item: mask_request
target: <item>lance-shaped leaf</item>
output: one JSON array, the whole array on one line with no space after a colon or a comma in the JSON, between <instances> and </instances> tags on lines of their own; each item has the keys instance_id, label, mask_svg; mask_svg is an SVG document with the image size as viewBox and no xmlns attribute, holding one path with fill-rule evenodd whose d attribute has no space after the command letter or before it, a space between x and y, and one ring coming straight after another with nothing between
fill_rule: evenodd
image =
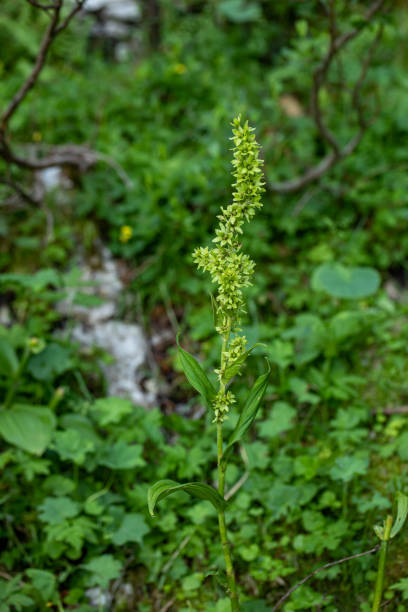
<instances>
[{"instance_id":1,"label":"lance-shaped leaf","mask_svg":"<svg viewBox=\"0 0 408 612\"><path fill-rule=\"evenodd\" d=\"M180 346L177 339L178 347L178 354L182 368L189 382L196 391L201 395L208 407L211 407L212 402L216 394L215 390L201 366L194 357Z\"/></svg>"},{"instance_id":2,"label":"lance-shaped leaf","mask_svg":"<svg viewBox=\"0 0 408 612\"><path fill-rule=\"evenodd\" d=\"M241 368L252 351L258 346L266 346L262 343L256 343L246 351L237 359L230 365L226 367L225 371L223 375L223 382L226 383L230 381L233 377L239 374Z\"/></svg>"},{"instance_id":3,"label":"lance-shaped leaf","mask_svg":"<svg viewBox=\"0 0 408 612\"><path fill-rule=\"evenodd\" d=\"M203 483L195 482L181 484L172 480L160 480L148 489L148 506L151 516L154 516L155 506L161 499L179 491L183 491L197 498L210 501L218 512L224 510L227 505L227 503L220 495L216 489L209 485Z\"/></svg>"},{"instance_id":4,"label":"lance-shaped leaf","mask_svg":"<svg viewBox=\"0 0 408 612\"><path fill-rule=\"evenodd\" d=\"M407 517L408 511L408 497L400 492L397 492L397 516L391 530L390 537L391 538L395 537L399 532L403 526Z\"/></svg>"},{"instance_id":5,"label":"lance-shaped leaf","mask_svg":"<svg viewBox=\"0 0 408 612\"><path fill-rule=\"evenodd\" d=\"M225 466L234 444L239 441L250 427L255 419L261 402L263 398L267 388L271 370L268 362L268 371L257 379L248 396L238 421L229 439L221 460L222 464Z\"/></svg>"}]
</instances>

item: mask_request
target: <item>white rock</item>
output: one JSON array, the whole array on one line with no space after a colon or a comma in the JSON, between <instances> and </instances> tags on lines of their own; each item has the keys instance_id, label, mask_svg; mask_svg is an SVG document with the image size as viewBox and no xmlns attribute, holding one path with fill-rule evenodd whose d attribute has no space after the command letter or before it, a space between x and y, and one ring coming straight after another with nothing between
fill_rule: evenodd
<instances>
[{"instance_id":1,"label":"white rock","mask_svg":"<svg viewBox=\"0 0 408 612\"><path fill-rule=\"evenodd\" d=\"M57 188L62 187L66 189L72 188L72 182L59 166L46 168L37 172L37 179L41 184L45 192L49 192Z\"/></svg>"},{"instance_id":2,"label":"white rock","mask_svg":"<svg viewBox=\"0 0 408 612\"><path fill-rule=\"evenodd\" d=\"M74 299L78 288L70 288L66 298L57 304L57 310L68 317L77 321L71 332L73 341L79 342L83 347L98 347L108 352L115 359L113 364L100 364L105 375L110 395L128 398L136 404L147 406L154 405L158 389L151 382L145 393L140 386L142 375L141 368L145 363L147 355L147 348L142 329L139 325L121 322L115 319L117 301L124 287L119 275L116 263L108 249L102 248L100 255L100 261L97 269L91 267L87 264L81 264L81 284L86 284L78 289L82 292L106 300L103 304L92 307L86 307L75 303Z\"/></svg>"},{"instance_id":3,"label":"white rock","mask_svg":"<svg viewBox=\"0 0 408 612\"><path fill-rule=\"evenodd\" d=\"M88 327L81 324L74 328L72 332L72 339L84 346L97 346L107 351L116 361L112 364L101 364L102 369L106 377L109 395L128 398L136 404L148 406L155 402L155 393L153 387L145 393L139 385L142 375L140 369L146 361L147 349L142 329L137 324L129 324L118 321L107 321L99 323L92 327Z\"/></svg>"},{"instance_id":4,"label":"white rock","mask_svg":"<svg viewBox=\"0 0 408 612\"><path fill-rule=\"evenodd\" d=\"M106 21L101 24L96 24L93 28L93 34L97 37L105 37L115 39L119 39L124 38L128 35L129 31L128 25L113 20L111 21Z\"/></svg>"},{"instance_id":5,"label":"white rock","mask_svg":"<svg viewBox=\"0 0 408 612\"><path fill-rule=\"evenodd\" d=\"M116 264L109 250L103 247L101 254L101 258L102 262L100 268L94 269L87 267L83 267L83 280L93 282L98 285L96 292L100 295L106 298L113 299L117 298L123 289L123 284L119 276Z\"/></svg>"},{"instance_id":6,"label":"white rock","mask_svg":"<svg viewBox=\"0 0 408 612\"><path fill-rule=\"evenodd\" d=\"M104 15L108 18L124 21L132 21L140 18L141 12L139 5L135 0L86 0L83 9L89 12L103 11Z\"/></svg>"},{"instance_id":7,"label":"white rock","mask_svg":"<svg viewBox=\"0 0 408 612\"><path fill-rule=\"evenodd\" d=\"M107 606L111 604L113 598L111 594L103 591L100 587L95 587L86 590L86 594L90 601L91 606L94 606L99 608Z\"/></svg>"},{"instance_id":8,"label":"white rock","mask_svg":"<svg viewBox=\"0 0 408 612\"><path fill-rule=\"evenodd\" d=\"M98 306L86 307L75 303L74 299L77 292L76 288L69 288L67 297L56 305L56 309L63 315L75 318L88 326L93 326L109 319L113 318L116 312L116 301L123 290L123 284L120 279L116 264L107 248L101 250L101 263L99 268L95 269L86 264L81 264L81 284L84 283L84 286L80 288L81 292L90 295L104 299L106 301Z\"/></svg>"}]
</instances>

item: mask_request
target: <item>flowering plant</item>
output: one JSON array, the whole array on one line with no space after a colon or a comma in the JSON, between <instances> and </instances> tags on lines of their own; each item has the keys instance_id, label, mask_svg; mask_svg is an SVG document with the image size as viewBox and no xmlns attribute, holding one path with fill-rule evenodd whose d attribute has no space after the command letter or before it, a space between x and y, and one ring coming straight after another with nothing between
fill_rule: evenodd
<instances>
[{"instance_id":1,"label":"flowering plant","mask_svg":"<svg viewBox=\"0 0 408 612\"><path fill-rule=\"evenodd\" d=\"M212 281L217 284L217 292L213 302L215 327L222 340L220 364L215 371L218 378L218 389L214 387L195 358L179 346L178 351L181 364L189 382L201 396L209 409L213 411L213 422L216 426L217 440L218 488L199 482L181 484L171 480L162 480L155 483L148 491L148 506L152 517L157 501L181 489L194 497L211 501L218 513L220 539L224 555L232 612L239 611L239 601L229 542L227 536L225 517L227 502L225 498L225 474L231 450L253 423L268 384L270 370L258 378L249 393L240 413L237 423L225 445L222 426L236 400L234 395L228 387L235 376L239 375L247 358L254 347L246 348L246 340L239 325L244 308L243 288L250 286L255 264L247 254L242 253L240 239L245 221L249 222L261 206L261 195L263 191L262 162L259 158L259 144L255 141L254 129L237 117L233 122L233 175L235 179L232 203L221 210L213 248L199 247L193 252L193 258L198 267L210 273Z\"/></svg>"}]
</instances>

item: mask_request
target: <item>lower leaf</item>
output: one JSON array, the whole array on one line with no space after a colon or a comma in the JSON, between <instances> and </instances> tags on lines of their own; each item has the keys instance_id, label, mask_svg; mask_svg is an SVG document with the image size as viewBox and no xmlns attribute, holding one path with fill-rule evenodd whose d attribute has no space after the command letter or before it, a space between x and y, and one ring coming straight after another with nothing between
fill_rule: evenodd
<instances>
[{"instance_id":1,"label":"lower leaf","mask_svg":"<svg viewBox=\"0 0 408 612\"><path fill-rule=\"evenodd\" d=\"M151 516L154 516L155 506L161 499L179 491L183 491L194 497L205 500L210 501L214 507L218 512L223 511L227 505L227 503L220 495L216 489L209 485L203 483L195 482L181 484L171 480L160 480L148 489L148 506Z\"/></svg>"}]
</instances>

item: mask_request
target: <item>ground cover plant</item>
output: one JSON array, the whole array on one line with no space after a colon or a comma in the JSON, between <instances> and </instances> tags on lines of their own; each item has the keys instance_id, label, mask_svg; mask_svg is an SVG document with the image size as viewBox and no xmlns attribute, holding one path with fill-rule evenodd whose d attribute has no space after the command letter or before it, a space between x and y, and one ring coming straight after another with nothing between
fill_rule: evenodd
<instances>
[{"instance_id":1,"label":"ground cover plant","mask_svg":"<svg viewBox=\"0 0 408 612\"><path fill-rule=\"evenodd\" d=\"M212 505L180 494L161 501L155 519L146 511L147 490L157 480L218 482L218 471L214 454L214 426L184 378L181 356L174 341L151 347L160 389L155 407L149 411L122 398L108 396L101 366L110 358L98 348L81 348L70 333L76 322L56 306L68 293L84 307L96 304L79 280L81 261L94 262L103 244L121 265L124 288L118 313L123 321L144 323L148 336L174 338L208 371L219 368L220 348L207 298L213 288L207 276L194 274L191 253L199 244L208 244L219 207L229 190L229 122L239 113L251 120L263 148L265 186L264 205L243 234L242 247L257 263L256 284L246 290L247 311L240 324L250 347L260 342L234 386L237 407L243 405L249 390L265 370L264 353L271 366L269 384L252 430L235 446L225 477L225 491L232 494L226 520L242 610L270 610L296 584L324 565L279 605L281 610L372 610L381 542L372 529L389 515L398 516L397 492L407 493L406 345L408 341L406 275L407 240L406 69L406 12L400 2L296 2L163 0L141 4L150 8L132 28L129 47L95 39L92 18L79 11L53 41L36 82L12 114L0 143L0 404L7 398L26 423L27 412L42 432L40 438L2 428L0 444L0 609L121 610L230 612L230 603L222 570L224 562ZM4 0L0 9L1 82L0 105L2 115L30 74L54 10L37 2ZM408 599L405 528L389 543L381 606L402 612ZM45 190L41 171L18 162L45 163L50 155L71 155L55 188ZM228 441L239 414L234 408L222 427ZM63 3L60 25L71 9ZM325 172L305 182L318 166ZM360 140L348 156L340 152ZM355 557L339 565L330 565L345 557Z\"/></svg>"}]
</instances>

